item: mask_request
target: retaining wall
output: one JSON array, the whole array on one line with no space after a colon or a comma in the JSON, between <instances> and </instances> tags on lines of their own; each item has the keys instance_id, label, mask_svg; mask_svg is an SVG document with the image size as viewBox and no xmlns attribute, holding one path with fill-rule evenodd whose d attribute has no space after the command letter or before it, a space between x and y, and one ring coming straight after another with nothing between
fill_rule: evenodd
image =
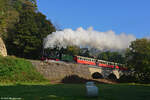
<instances>
[{"instance_id":1,"label":"retaining wall","mask_svg":"<svg viewBox=\"0 0 150 100\"><path fill-rule=\"evenodd\" d=\"M62 80L67 77L74 76L72 75L77 76L84 79L92 79L91 74L87 66L85 65L78 64L68 63L58 62L60 63L56 62L48 62L36 61L32 61L32 63L41 74L45 76L44 77L50 80Z\"/></svg>"}]
</instances>

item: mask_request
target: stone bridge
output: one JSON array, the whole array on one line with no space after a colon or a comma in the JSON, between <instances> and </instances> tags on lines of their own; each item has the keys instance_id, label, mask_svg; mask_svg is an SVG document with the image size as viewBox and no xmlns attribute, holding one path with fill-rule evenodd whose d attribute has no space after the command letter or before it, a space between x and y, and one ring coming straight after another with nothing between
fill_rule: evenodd
<instances>
[{"instance_id":1,"label":"stone bridge","mask_svg":"<svg viewBox=\"0 0 150 100\"><path fill-rule=\"evenodd\" d=\"M73 75L86 79L92 79L107 78L115 80L116 79L118 79L125 73L121 71L116 69L110 69L101 67L86 65L78 64L74 63L73 65L73 63L57 62L53 61L52 63L52 61L48 62L36 61L31 61L32 63L39 72L44 75L47 79L52 80L62 80L66 78L66 77L75 76Z\"/></svg>"},{"instance_id":2,"label":"stone bridge","mask_svg":"<svg viewBox=\"0 0 150 100\"><path fill-rule=\"evenodd\" d=\"M102 78L115 79L119 79L121 75L122 76L123 74L125 73L117 69L111 69L113 68L109 69L111 68L106 68L94 66L88 66L88 68L93 79L94 78Z\"/></svg>"}]
</instances>

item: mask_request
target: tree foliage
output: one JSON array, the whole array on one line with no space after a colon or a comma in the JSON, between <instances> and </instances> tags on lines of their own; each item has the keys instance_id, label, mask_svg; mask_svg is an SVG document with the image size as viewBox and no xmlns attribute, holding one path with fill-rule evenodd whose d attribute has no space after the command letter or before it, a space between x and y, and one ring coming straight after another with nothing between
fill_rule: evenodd
<instances>
[{"instance_id":1,"label":"tree foliage","mask_svg":"<svg viewBox=\"0 0 150 100\"><path fill-rule=\"evenodd\" d=\"M82 56L87 57L91 57L90 54L90 50L89 52L88 48L81 48L79 52L79 55Z\"/></svg>"},{"instance_id":2,"label":"tree foliage","mask_svg":"<svg viewBox=\"0 0 150 100\"><path fill-rule=\"evenodd\" d=\"M80 48L76 46L68 46L66 49L66 53L70 54L71 55L78 55L80 51Z\"/></svg>"},{"instance_id":3,"label":"tree foliage","mask_svg":"<svg viewBox=\"0 0 150 100\"><path fill-rule=\"evenodd\" d=\"M129 67L133 69L134 70L137 77L138 78L141 80L147 81L146 80L150 82L150 40L146 39L138 39L134 41L133 41L127 51L127 54L126 54Z\"/></svg>"},{"instance_id":4,"label":"tree foliage","mask_svg":"<svg viewBox=\"0 0 150 100\"><path fill-rule=\"evenodd\" d=\"M36 13L28 10L21 13L20 17L20 21L14 25L16 26L15 29L11 30L11 32L9 32L9 35L6 41L8 49L8 53L11 54L15 54L15 55L20 57L31 58L35 59L39 56L40 56L42 51L43 45L43 38L45 37L52 32L56 30L55 29L50 21L46 20L46 18L43 14L39 13Z\"/></svg>"},{"instance_id":5,"label":"tree foliage","mask_svg":"<svg viewBox=\"0 0 150 100\"><path fill-rule=\"evenodd\" d=\"M25 9L29 10L36 11L37 7L36 9L36 1L34 0L0 0L0 35L6 35L6 33L7 33L9 29L13 28L15 23L18 21L19 21L19 15L21 11L22 13Z\"/></svg>"},{"instance_id":6,"label":"tree foliage","mask_svg":"<svg viewBox=\"0 0 150 100\"><path fill-rule=\"evenodd\" d=\"M109 61L118 63L125 64L126 63L125 58L123 55L118 52L112 52L108 51L106 52L102 52L98 55L98 59Z\"/></svg>"},{"instance_id":7,"label":"tree foliage","mask_svg":"<svg viewBox=\"0 0 150 100\"><path fill-rule=\"evenodd\" d=\"M12 27L15 22L17 21L19 13L18 15L18 13L13 7L11 1L12 0L0 0L0 35L7 33L7 30Z\"/></svg>"},{"instance_id":8,"label":"tree foliage","mask_svg":"<svg viewBox=\"0 0 150 100\"><path fill-rule=\"evenodd\" d=\"M51 22L52 21L47 20L45 15L37 11L36 0L1 0L0 3L3 2L0 5L2 13L4 10L4 14L2 17L0 21L0 26L2 26L0 30L0 33L6 33L2 35L5 41L7 49L9 55L15 55L15 56L28 58L37 59L41 54L43 46L43 38L47 36L49 34L55 31L55 28Z\"/></svg>"}]
</instances>

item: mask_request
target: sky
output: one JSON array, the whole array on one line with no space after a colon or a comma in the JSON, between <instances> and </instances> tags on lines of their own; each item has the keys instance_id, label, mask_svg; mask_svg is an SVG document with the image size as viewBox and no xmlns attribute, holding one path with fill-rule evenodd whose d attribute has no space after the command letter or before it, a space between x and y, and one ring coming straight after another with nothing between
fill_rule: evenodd
<instances>
[{"instance_id":1,"label":"sky","mask_svg":"<svg viewBox=\"0 0 150 100\"><path fill-rule=\"evenodd\" d=\"M38 10L47 16L47 19L51 20L53 24L57 26L61 29L63 29L70 28L74 30L80 27L86 29L89 27L93 27L93 29L101 32L105 32L111 30L115 32L117 34L125 33L126 34L133 34L137 38L150 37L150 0L37 0Z\"/></svg>"}]
</instances>

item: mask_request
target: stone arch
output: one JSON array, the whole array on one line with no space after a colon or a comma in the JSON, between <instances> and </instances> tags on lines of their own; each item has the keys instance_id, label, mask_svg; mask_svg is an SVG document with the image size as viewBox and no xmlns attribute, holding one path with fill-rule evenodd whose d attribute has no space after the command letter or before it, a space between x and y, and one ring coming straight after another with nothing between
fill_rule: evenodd
<instances>
[{"instance_id":1,"label":"stone arch","mask_svg":"<svg viewBox=\"0 0 150 100\"><path fill-rule=\"evenodd\" d=\"M102 74L98 72L96 72L92 74L92 78L95 79L100 79L104 78Z\"/></svg>"},{"instance_id":2,"label":"stone arch","mask_svg":"<svg viewBox=\"0 0 150 100\"><path fill-rule=\"evenodd\" d=\"M120 78L120 74L118 70L113 70L112 72L116 77L118 80Z\"/></svg>"},{"instance_id":3,"label":"stone arch","mask_svg":"<svg viewBox=\"0 0 150 100\"><path fill-rule=\"evenodd\" d=\"M113 80L117 80L117 76L113 73L112 73L108 75L108 79Z\"/></svg>"},{"instance_id":4,"label":"stone arch","mask_svg":"<svg viewBox=\"0 0 150 100\"><path fill-rule=\"evenodd\" d=\"M89 70L91 74L91 75L96 72L101 73L102 73L102 70L100 68L90 67L89 66Z\"/></svg>"}]
</instances>

